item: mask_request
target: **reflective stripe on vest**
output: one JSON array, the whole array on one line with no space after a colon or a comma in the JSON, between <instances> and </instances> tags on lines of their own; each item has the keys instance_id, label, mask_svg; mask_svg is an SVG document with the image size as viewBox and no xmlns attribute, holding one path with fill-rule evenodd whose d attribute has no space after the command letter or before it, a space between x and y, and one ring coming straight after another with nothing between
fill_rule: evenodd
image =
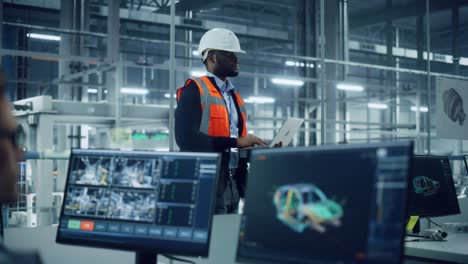
<instances>
[{"instance_id":1,"label":"reflective stripe on vest","mask_svg":"<svg viewBox=\"0 0 468 264\"><path fill-rule=\"evenodd\" d=\"M200 131L211 136L230 137L230 129L229 118L226 104L222 95L206 75L198 78L192 78L198 87L200 93L202 116L200 127ZM237 92L235 92L234 100L236 100L241 112L242 127L242 134L239 136L244 136L247 134L246 125L246 114L245 103ZM178 97L179 99L182 88L178 90Z\"/></svg>"}]
</instances>

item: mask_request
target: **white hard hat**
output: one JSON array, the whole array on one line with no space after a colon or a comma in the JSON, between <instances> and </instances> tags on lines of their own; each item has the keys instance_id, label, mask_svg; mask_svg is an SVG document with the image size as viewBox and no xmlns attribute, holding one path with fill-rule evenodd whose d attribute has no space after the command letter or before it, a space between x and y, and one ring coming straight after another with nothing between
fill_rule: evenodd
<instances>
[{"instance_id":1,"label":"white hard hat","mask_svg":"<svg viewBox=\"0 0 468 264\"><path fill-rule=\"evenodd\" d=\"M226 29L220 28L215 28L206 32L202 37L199 44L198 51L199 54L203 56L203 61L206 59L207 53L203 55L203 51L214 49L212 50L220 50L232 52L236 52L245 53L245 51L241 50L238 38L232 31Z\"/></svg>"}]
</instances>

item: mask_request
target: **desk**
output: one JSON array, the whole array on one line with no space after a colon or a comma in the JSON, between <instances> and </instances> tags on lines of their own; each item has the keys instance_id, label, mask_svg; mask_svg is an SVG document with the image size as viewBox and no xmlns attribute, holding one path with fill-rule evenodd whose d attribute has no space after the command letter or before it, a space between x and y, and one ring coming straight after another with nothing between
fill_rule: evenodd
<instances>
[{"instance_id":1,"label":"desk","mask_svg":"<svg viewBox=\"0 0 468 264\"><path fill-rule=\"evenodd\" d=\"M407 242L405 244L405 256L423 258L427 259L436 260L446 261L458 263L468 263L468 234L464 233L465 234L459 233L461 234L449 234L445 241L429 241Z\"/></svg>"},{"instance_id":2,"label":"desk","mask_svg":"<svg viewBox=\"0 0 468 264\"><path fill-rule=\"evenodd\" d=\"M45 264L55 264L64 263L71 264L94 263L133 264L135 256L133 252L76 246L56 244L55 239L57 227L53 226L40 227L33 228L7 228L5 231L5 245L11 249L24 250L35 250L39 252ZM216 215L213 221L211 241L210 245L209 258L195 258L181 257L193 260L198 264L234 264L237 245L239 227L241 218L240 215ZM163 256L158 256L158 264L184 264L181 262L175 261L171 262Z\"/></svg>"},{"instance_id":3,"label":"desk","mask_svg":"<svg viewBox=\"0 0 468 264\"><path fill-rule=\"evenodd\" d=\"M55 244L55 238L57 227L49 227L25 228L9 228L5 230L6 245L11 248L22 249L34 249L39 251L43 259L45 264L68 263L66 264L99 263L128 264L134 263L134 255L132 252L63 245ZM235 258L240 221L241 217L238 215L220 215L214 217L209 258L202 259L198 258L189 258L199 264L235 264ZM468 234L449 234L447 241L443 242L432 241L424 242L409 242L405 244L405 256L464 263L468 263ZM162 256L157 260L161 264L169 264L168 260ZM180 262L174 261L173 264L183 264Z\"/></svg>"}]
</instances>

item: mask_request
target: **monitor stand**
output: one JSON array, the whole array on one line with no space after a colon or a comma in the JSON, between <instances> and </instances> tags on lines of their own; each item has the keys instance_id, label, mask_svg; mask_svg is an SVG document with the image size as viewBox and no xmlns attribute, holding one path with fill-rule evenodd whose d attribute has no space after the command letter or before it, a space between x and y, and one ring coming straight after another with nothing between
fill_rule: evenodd
<instances>
[{"instance_id":1,"label":"monitor stand","mask_svg":"<svg viewBox=\"0 0 468 264\"><path fill-rule=\"evenodd\" d=\"M135 264L157 264L157 253L152 251L137 251L135 254Z\"/></svg>"}]
</instances>

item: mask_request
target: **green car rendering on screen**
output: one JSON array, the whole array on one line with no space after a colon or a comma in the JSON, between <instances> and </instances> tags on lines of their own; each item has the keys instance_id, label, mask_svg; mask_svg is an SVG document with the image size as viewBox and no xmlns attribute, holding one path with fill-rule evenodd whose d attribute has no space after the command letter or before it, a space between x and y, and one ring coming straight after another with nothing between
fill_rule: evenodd
<instances>
[{"instance_id":1,"label":"green car rendering on screen","mask_svg":"<svg viewBox=\"0 0 468 264\"><path fill-rule=\"evenodd\" d=\"M428 177L424 176L418 176L413 179L413 188L415 193L418 194L422 195L425 197L433 195L437 193L440 188L440 183L437 181Z\"/></svg>"},{"instance_id":2,"label":"green car rendering on screen","mask_svg":"<svg viewBox=\"0 0 468 264\"><path fill-rule=\"evenodd\" d=\"M343 209L341 205L327 198L323 192L313 184L292 184L279 187L275 192L273 198L273 202L276 208L277 218L293 230L300 233L304 232L307 228L322 233L326 232L327 226L338 227L341 225L341 219L343 215Z\"/></svg>"}]
</instances>

